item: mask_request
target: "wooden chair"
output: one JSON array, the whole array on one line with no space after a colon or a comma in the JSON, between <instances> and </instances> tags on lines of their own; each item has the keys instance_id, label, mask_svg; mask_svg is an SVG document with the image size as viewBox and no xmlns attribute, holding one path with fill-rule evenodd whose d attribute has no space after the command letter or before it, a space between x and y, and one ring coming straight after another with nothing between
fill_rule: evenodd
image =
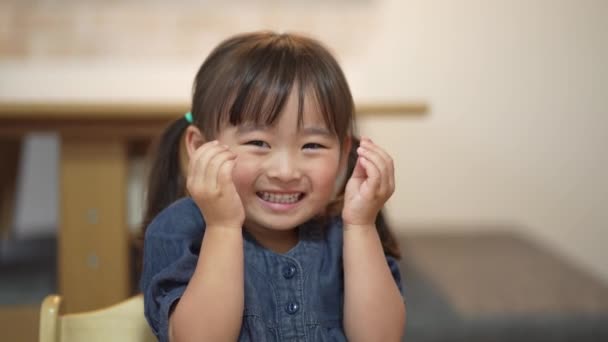
<instances>
[{"instance_id":1,"label":"wooden chair","mask_svg":"<svg viewBox=\"0 0 608 342\"><path fill-rule=\"evenodd\" d=\"M143 311L143 295L138 295L106 308L79 313L60 315L60 310L62 299L59 295L49 295L43 301L40 314L40 329L39 342L76 342L80 341L93 342L148 342L157 341L146 321Z\"/></svg>"}]
</instances>

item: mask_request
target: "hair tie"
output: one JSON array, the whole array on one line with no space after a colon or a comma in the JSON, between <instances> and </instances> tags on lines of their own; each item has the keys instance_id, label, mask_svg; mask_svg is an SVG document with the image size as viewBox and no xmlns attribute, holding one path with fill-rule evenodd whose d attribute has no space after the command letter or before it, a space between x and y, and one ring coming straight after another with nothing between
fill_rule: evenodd
<instances>
[{"instance_id":1,"label":"hair tie","mask_svg":"<svg viewBox=\"0 0 608 342\"><path fill-rule=\"evenodd\" d=\"M190 124L194 123L193 122L193 117L191 112L186 112L188 113L185 113L184 117L186 121Z\"/></svg>"}]
</instances>

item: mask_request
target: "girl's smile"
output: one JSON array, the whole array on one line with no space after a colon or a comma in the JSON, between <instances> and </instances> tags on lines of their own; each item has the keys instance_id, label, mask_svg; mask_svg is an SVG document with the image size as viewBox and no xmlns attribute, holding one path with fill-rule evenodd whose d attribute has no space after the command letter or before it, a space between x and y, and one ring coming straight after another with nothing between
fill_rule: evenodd
<instances>
[{"instance_id":1,"label":"girl's smile","mask_svg":"<svg viewBox=\"0 0 608 342\"><path fill-rule=\"evenodd\" d=\"M279 205L292 206L300 202L300 200L306 195L301 192L270 192L264 191L262 192L258 192L256 193L261 200L269 205ZM277 210L282 210L281 207L277 207Z\"/></svg>"},{"instance_id":2,"label":"girl's smile","mask_svg":"<svg viewBox=\"0 0 608 342\"><path fill-rule=\"evenodd\" d=\"M300 200L296 200L296 202L275 202L262 199L261 200L262 204L266 207L270 209L272 211L279 213L286 213L290 211L294 208L298 206Z\"/></svg>"}]
</instances>

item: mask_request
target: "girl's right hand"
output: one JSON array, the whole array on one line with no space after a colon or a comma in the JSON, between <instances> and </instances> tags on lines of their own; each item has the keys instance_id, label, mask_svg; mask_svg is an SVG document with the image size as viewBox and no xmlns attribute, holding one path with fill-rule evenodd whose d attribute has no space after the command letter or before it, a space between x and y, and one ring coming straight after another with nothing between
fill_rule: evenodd
<instances>
[{"instance_id":1,"label":"girl's right hand","mask_svg":"<svg viewBox=\"0 0 608 342\"><path fill-rule=\"evenodd\" d=\"M232 173L235 163L236 155L226 146L222 145L217 141L212 141L202 145L194 152L189 161L189 167L187 179L187 190L203 214L207 228L226 228L241 229L245 218L244 207L232 180Z\"/></svg>"}]
</instances>

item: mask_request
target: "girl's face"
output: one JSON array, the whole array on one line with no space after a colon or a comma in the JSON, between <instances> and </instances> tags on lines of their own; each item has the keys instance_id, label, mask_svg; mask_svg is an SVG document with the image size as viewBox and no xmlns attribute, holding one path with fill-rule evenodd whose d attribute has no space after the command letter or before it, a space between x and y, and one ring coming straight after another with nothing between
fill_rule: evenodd
<instances>
[{"instance_id":1,"label":"girl's face","mask_svg":"<svg viewBox=\"0 0 608 342\"><path fill-rule=\"evenodd\" d=\"M340 143L337 138L326 126L321 115L310 101L305 102L302 125L298 128L298 97L292 92L280 116L273 126L263 127L245 123L241 125L224 127L217 136L218 140L229 147L237 156L233 176L233 181L243 203L246 214L245 226L250 230L265 231L286 231L292 229L324 211L334 194L339 173L345 165L349 142Z\"/></svg>"}]
</instances>

